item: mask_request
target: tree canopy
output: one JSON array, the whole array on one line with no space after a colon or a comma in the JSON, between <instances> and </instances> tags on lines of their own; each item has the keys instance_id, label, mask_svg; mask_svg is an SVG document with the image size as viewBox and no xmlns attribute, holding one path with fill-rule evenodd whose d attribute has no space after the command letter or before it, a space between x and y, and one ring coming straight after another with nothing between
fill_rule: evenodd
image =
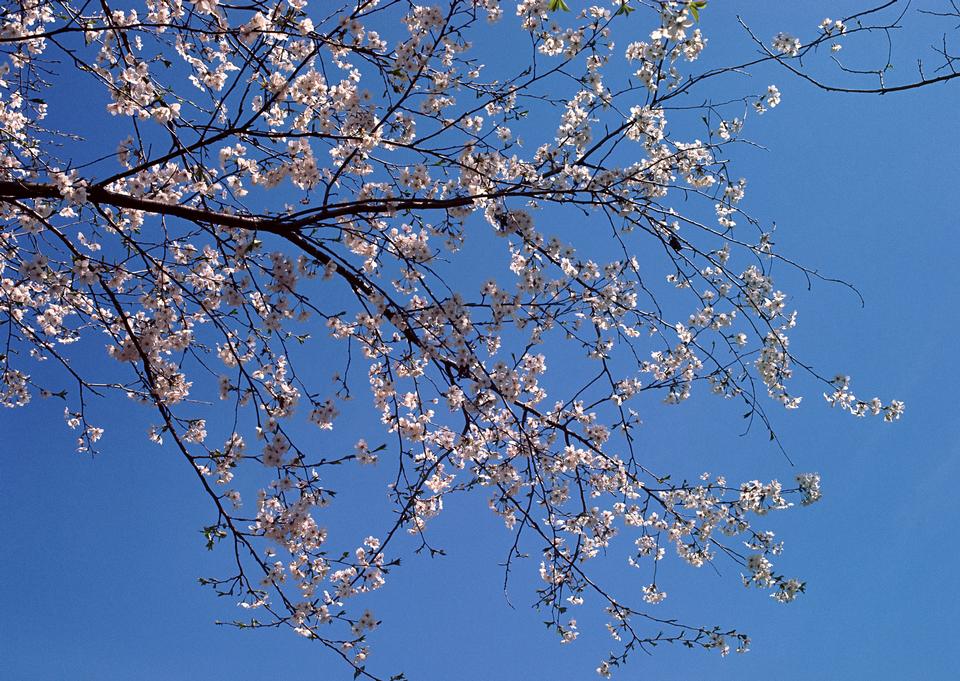
<instances>
[{"instance_id":1,"label":"tree canopy","mask_svg":"<svg viewBox=\"0 0 960 681\"><path fill-rule=\"evenodd\" d=\"M929 65L892 83L892 44L907 9L898 1L762 36L743 19L740 45L710 39L705 25L714 3L632 0L592 5L572 0L448 0L424 6L405 0L221 2L217 0L98 3L20 0L0 13L0 213L0 403L15 409L40 398L60 401L81 453L107 446L117 409L149 410L153 421L144 457L178 455L192 466L191 483L209 499L210 518L198 518L208 547L229 556L228 571L199 581L240 604L236 626L287 628L327 649L359 677L401 678L367 640L380 625L373 596L415 552L440 556L444 542L430 528L452 496L467 496L478 513L495 513L506 527L505 585L516 570L540 574L533 601L562 644L578 638L578 611L599 609L611 636L611 650L596 650L598 674L608 678L636 651L669 642L726 653L747 651L751 638L728 624L677 620L658 572L661 562L732 565L741 582L788 604L804 592L803 577L780 570L781 540L763 525L769 512L815 503L821 496L819 474L795 469L775 427L775 411L801 407L795 374L804 374L814 397L855 416L896 422L905 411L902 401L855 394L847 375L822 375L789 345L798 315L773 274L849 287L776 249L773 216L755 214L735 160L757 116L776 116L784 79L825 90L876 96L954 79L946 35ZM637 441L645 411L670 408L698 395L738 403L748 429L762 431L783 463L784 479L729 480L721 473L692 478L652 463ZM612 591L592 566L610 557L635 574L634 598ZM366 529L359 543L336 510L346 488Z\"/></svg>"}]
</instances>

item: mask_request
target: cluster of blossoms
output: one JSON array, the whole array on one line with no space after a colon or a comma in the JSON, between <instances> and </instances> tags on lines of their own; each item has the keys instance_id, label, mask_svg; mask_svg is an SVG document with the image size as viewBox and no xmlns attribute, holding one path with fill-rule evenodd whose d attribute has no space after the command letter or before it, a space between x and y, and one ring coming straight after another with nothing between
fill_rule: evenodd
<instances>
[{"instance_id":1,"label":"cluster of blossoms","mask_svg":"<svg viewBox=\"0 0 960 681\"><path fill-rule=\"evenodd\" d=\"M773 37L772 44L773 49L778 53L789 56L796 56L799 54L802 44L799 39L786 33L782 32Z\"/></svg>"},{"instance_id":2,"label":"cluster of blossoms","mask_svg":"<svg viewBox=\"0 0 960 681\"><path fill-rule=\"evenodd\" d=\"M597 669L605 677L635 649L667 640L721 651L748 649L749 638L735 631L656 620L668 633L642 631L648 608L663 607L668 580L656 567L670 555L696 568L728 556L745 570L744 579L785 603L803 591L803 582L773 573L782 545L754 524L768 512L820 499L819 476L802 473L791 490L774 480L730 485L720 476L690 485L649 469L634 451L634 432L651 404L685 402L705 383L721 398L741 400L769 426L754 380L787 409L801 403L787 388L795 369L788 336L797 319L769 272L776 259L769 231L738 226L747 182L732 175L721 146L737 141L745 119L731 116L694 133L669 105L696 82L689 73L707 46L689 2L653 2L648 38L618 48L613 38L627 2L592 7L561 21L546 0L523 0L507 13L499 0L450 0L434 6L361 0L338 16L300 0L259 1L244 7L207 0L149 0L142 9L71 8L69 20L45 0L4 15L0 96L0 319L10 350L0 354L0 404L20 408L38 394L67 400L66 419L88 451L104 432L87 421L91 399L108 391L154 408L158 421L148 435L191 461L217 512L206 541L232 543L236 576L202 580L252 613L256 626L283 625L340 651L359 674L367 669L369 634L380 624L363 600L386 583L404 534L428 547L428 531L450 494L473 493L514 532L526 527L540 554L538 601L564 644L578 637L577 620L561 616L568 607L599 602L620 649ZM103 114L119 132L115 158L63 163L42 124L47 113L37 72L43 61L87 64L80 75L109 98ZM386 467L396 515L355 547L324 524L339 466L356 463L375 481ZM487 75L468 36L480 9L497 30L528 33L543 65ZM588 574L621 534L633 539L626 563L642 573L642 607L603 591ZM901 417L902 402L859 401L841 376L826 400L858 416ZM357 382L368 384L371 430L337 445ZM779 105L781 91L771 84L764 94L741 99L761 113ZM581 228L550 227L558 210L588 213ZM798 55L801 41L781 33L772 44L779 55ZM216 419L200 409L215 394L230 418ZM597 246L596 229L614 230L608 246ZM549 124L524 120L530 103ZM41 34L61 30L67 38L51 43ZM87 361L102 351L114 362ZM394 445L369 446L387 434Z\"/></svg>"},{"instance_id":3,"label":"cluster of blossoms","mask_svg":"<svg viewBox=\"0 0 960 681\"><path fill-rule=\"evenodd\" d=\"M833 20L828 17L821 22L819 27L823 32L829 35L846 33L847 28L842 20Z\"/></svg>"},{"instance_id":4,"label":"cluster of blossoms","mask_svg":"<svg viewBox=\"0 0 960 681\"><path fill-rule=\"evenodd\" d=\"M879 398L875 397L868 401L860 400L849 390L850 382L850 376L837 375L832 382L835 389L832 393L824 393L824 397L830 405L847 411L855 416L862 417L868 415L883 416L884 421L889 422L897 420L902 416L905 407L903 401L893 400L885 405Z\"/></svg>"},{"instance_id":5,"label":"cluster of blossoms","mask_svg":"<svg viewBox=\"0 0 960 681\"><path fill-rule=\"evenodd\" d=\"M844 35L847 31L847 25L841 20L833 20L827 16L820 24L819 27L826 37L838 37ZM841 42L834 42L831 46L831 52L839 52L842 48Z\"/></svg>"}]
</instances>

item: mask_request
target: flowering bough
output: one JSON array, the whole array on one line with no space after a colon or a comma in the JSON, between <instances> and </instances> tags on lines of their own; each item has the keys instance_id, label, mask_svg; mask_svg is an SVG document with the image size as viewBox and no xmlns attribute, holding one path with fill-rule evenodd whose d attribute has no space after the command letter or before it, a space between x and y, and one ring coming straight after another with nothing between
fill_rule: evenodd
<instances>
[{"instance_id":1,"label":"flowering bough","mask_svg":"<svg viewBox=\"0 0 960 681\"><path fill-rule=\"evenodd\" d=\"M813 49L895 27L860 22L877 11L823 23L806 43L785 33L758 42L753 58L721 69L695 70L708 41L698 24L709 3L624 0L586 8L544 0L449 0L429 7L398 0L360 0L342 6L287 0L228 5L215 0L158 0L114 6L42 0L9 4L1 14L0 323L0 402L22 408L36 396L62 399L80 451L93 450L104 431L92 421L95 398L115 392L156 412L149 438L182 454L214 506L215 520L203 529L208 548L231 543L235 573L200 581L237 599L251 617L242 627L285 627L324 645L369 679L367 633L381 624L358 596L381 588L399 563L396 538L409 532L432 551L426 532L451 493L481 496L515 536L506 569L535 545L542 584L535 599L564 643L578 636L569 608L599 603L617 647L597 668L606 677L635 650L668 641L727 652L748 649L749 637L728 628L685 624L657 613L667 594L656 581L657 564L672 553L696 568L721 558L738 564L744 581L787 603L804 590L803 582L774 570L781 543L755 523L768 512L820 499L819 476L803 472L787 487L775 480L730 484L721 476L680 483L646 465L634 446L642 404L684 402L698 386L746 405L747 415L773 433L764 403L796 408L802 399L787 387L798 363L788 342L797 317L769 273L778 260L816 277L774 251L770 232L742 209L746 188L725 159L752 114L768 112L782 101L776 84L694 108L677 104L719 78L766 66L798 72ZM323 481L333 466L394 468L388 491L397 513L357 546L348 546L323 519L335 496ZM642 602L628 603L593 578L591 564L619 534L629 536ZM356 380L366 381L379 419L349 447L325 458ZM828 402L858 416L901 417L902 402L857 399L844 375L829 381L824 382ZM98 124L65 115L60 91L68 81L103 118ZM522 67L495 60L482 45L522 35ZM632 38L645 25L643 40L614 41L624 21ZM547 371L556 361L573 368L558 381ZM479 278L468 265L481 257L488 266ZM297 437L306 422L316 434Z\"/></svg>"}]
</instances>

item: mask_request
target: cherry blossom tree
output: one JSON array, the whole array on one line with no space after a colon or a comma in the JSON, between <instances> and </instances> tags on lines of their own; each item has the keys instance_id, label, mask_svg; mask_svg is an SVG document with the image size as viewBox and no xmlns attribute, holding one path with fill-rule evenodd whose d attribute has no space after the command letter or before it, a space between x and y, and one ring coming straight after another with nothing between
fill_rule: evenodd
<instances>
[{"instance_id":1,"label":"cherry blossom tree","mask_svg":"<svg viewBox=\"0 0 960 681\"><path fill-rule=\"evenodd\" d=\"M212 507L203 529L209 546L231 555L231 573L200 580L244 609L237 626L287 628L338 655L358 677L385 678L396 672L368 646L367 633L381 624L366 593L388 586L405 535L437 553L429 528L450 495L465 495L503 520L511 548L505 570L540 570L535 602L564 644L577 638L576 609L604 611L614 650L597 652L599 675L608 676L633 652L665 641L726 652L748 650L749 637L724 625L680 622L667 614L659 561L734 564L744 582L787 604L803 592L805 582L776 568L783 544L762 525L765 514L820 499L819 475L783 467L788 480L727 481L722 475L682 482L649 466L635 444L642 411L704 393L742 403L748 420L779 446L769 410L801 406L790 380L798 370L819 381L828 404L856 415L900 419L903 403L856 397L846 376L822 377L795 355L788 340L797 315L771 275L775 264L812 279L820 274L775 250L770 222L747 213L746 184L728 159L755 117L779 106L780 87L741 77L750 71L828 89L881 94L955 78L946 38L937 53L938 71L890 84L889 64L871 70L845 66L840 48L896 34L905 3L891 2L789 34L758 36L743 22L745 60L700 67L705 49L723 63L727 48L702 33L705 1L445 0L422 6L410 0L252 0L150 0L125 3L22 0L5 4L0 15L0 212L0 400L6 408L26 407L37 398L60 400L81 452L93 452L115 416L97 406L118 394L131 410L152 410L154 456L181 456ZM359 547L325 519L338 500L329 480L361 485L377 471L386 474L393 515L368 518L369 535ZM637 603L614 594L591 570L618 535L632 548L617 555L637 579ZM367 428L341 447L337 421L347 409L366 415ZM808 64L835 60L832 82Z\"/></svg>"}]
</instances>

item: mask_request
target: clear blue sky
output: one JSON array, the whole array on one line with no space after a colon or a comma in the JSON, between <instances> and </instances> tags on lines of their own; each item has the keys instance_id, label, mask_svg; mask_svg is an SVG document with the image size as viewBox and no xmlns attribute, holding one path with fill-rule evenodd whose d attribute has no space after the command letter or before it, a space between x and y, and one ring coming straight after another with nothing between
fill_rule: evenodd
<instances>
[{"instance_id":1,"label":"clear blue sky","mask_svg":"<svg viewBox=\"0 0 960 681\"><path fill-rule=\"evenodd\" d=\"M808 293L799 276L782 273L801 317L791 347L824 374L849 373L864 396L903 399L908 411L899 424L855 419L827 407L810 381L804 406L793 413L770 408L779 435L798 468L792 470L759 430L741 438L739 413L704 392L680 407L645 411L642 446L653 456L688 474L708 470L733 480L791 476L812 469L823 475L823 501L770 519L787 546L778 568L808 580L808 593L786 607L738 585L736 572L721 564L722 574L677 566L661 614L732 625L753 635L752 652L728 657L664 646L652 657L637 654L621 679L955 679L955 628L960 609L960 583L955 574L960 548L952 533L960 517L960 430L956 339L960 326L952 307L960 294L958 222L958 83L883 97L825 94L780 70L757 74L757 92L776 82L784 98L778 109L751 121L749 136L768 148L739 151L737 170L749 180L747 206L753 215L776 221L779 251L858 286L867 306L843 287L819 283ZM111 420L101 456L94 458L73 453L73 434L63 426L60 405L42 401L29 409L0 412L0 512L5 521L0 569L0 679L98 681L177 679L349 678L344 667L319 648L286 632L239 632L212 622L239 616L237 608L196 585L198 576L216 573L224 557L204 551L199 530L210 518L207 505L180 456L145 442L145 413ZM413 681L547 679L562 681L588 679L607 648L606 634L587 616L578 642L562 647L530 607L537 560L520 566L506 604L501 567L511 539L479 497L454 499L432 529L447 558L411 557L369 603L385 624L372 635L375 667L406 672ZM744 10L763 38L782 30L810 36L823 16L840 14L837 3L762 3L763 10ZM710 54L742 41L727 12L711 2L702 20ZM897 44L898 70L911 68L911 56L939 38L939 33L905 33ZM618 559L611 562L611 578L627 586L632 576Z\"/></svg>"}]
</instances>

